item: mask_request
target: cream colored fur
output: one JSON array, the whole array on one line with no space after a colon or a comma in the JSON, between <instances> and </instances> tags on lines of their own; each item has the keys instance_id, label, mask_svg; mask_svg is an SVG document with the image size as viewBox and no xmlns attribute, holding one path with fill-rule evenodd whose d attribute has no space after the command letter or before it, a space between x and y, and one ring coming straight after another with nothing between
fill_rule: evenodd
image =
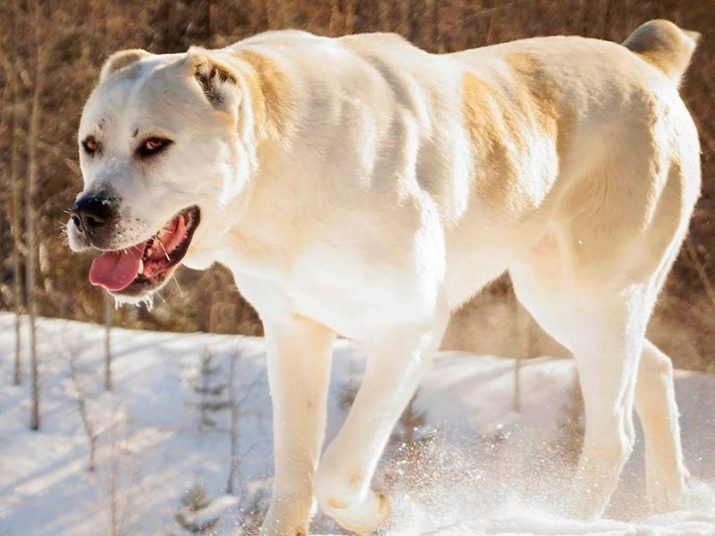
<instances>
[{"instance_id":1,"label":"cream colored fur","mask_svg":"<svg viewBox=\"0 0 715 536\"><path fill-rule=\"evenodd\" d=\"M117 249L148 238L180 209L198 203L203 218L184 263L199 269L218 261L231 269L241 293L257 308L265 325L274 420L275 460L274 493L262 534L287 536L306 535L314 502L348 529L365 535L386 522L390 502L369 485L394 423L413 394L440 343L450 313L501 273L509 271L518 297L543 328L572 351L579 368L587 417L583 453L566 506L575 516L601 516L634 442L633 407L645 430L648 495L657 510L677 508L685 485L670 359L645 339L646 326L657 296L684 237L700 185L698 136L676 88L695 46L693 36L662 20L644 24L623 45L578 37L535 38L445 55L428 54L393 34L368 34L332 39L295 31L268 32L220 50L191 49L185 54L159 56L133 50L111 57L81 119L80 140L92 132L106 148L102 158L81 158L86 193L110 183L120 196L126 216L118 231ZM341 431L321 456L331 345L336 334L363 342L368 358L365 379ZM136 134L158 133L176 141L164 156L145 166L131 160ZM79 249L79 239L70 225L70 244Z\"/></svg>"}]
</instances>

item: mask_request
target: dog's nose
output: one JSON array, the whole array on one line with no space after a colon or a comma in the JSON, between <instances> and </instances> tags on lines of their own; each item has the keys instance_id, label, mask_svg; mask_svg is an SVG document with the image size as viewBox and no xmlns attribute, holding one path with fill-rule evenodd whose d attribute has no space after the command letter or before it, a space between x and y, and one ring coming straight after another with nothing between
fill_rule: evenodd
<instances>
[{"instance_id":1,"label":"dog's nose","mask_svg":"<svg viewBox=\"0 0 715 536\"><path fill-rule=\"evenodd\" d=\"M104 196L90 195L81 198L76 202L71 212L71 217L78 230L86 235L90 235L94 232L100 230L108 224L115 218L116 212L116 205L112 199Z\"/></svg>"}]
</instances>

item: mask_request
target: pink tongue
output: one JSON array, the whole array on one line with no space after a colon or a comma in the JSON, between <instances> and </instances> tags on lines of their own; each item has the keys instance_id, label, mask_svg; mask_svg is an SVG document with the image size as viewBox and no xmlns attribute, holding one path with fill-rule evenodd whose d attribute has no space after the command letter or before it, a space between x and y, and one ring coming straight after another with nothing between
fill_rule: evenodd
<instances>
[{"instance_id":1,"label":"pink tongue","mask_svg":"<svg viewBox=\"0 0 715 536\"><path fill-rule=\"evenodd\" d=\"M106 252L95 258L90 267L89 278L91 284L95 286L99 286L109 291L121 291L130 285L137 275L139 269L139 265L145 249L145 243L125 250Z\"/></svg>"}]
</instances>

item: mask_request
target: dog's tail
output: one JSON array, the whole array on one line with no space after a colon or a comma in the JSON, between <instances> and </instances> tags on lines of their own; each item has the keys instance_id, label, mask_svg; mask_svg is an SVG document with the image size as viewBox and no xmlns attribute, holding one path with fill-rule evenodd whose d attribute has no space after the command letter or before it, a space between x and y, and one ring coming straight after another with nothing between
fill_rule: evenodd
<instances>
[{"instance_id":1,"label":"dog's tail","mask_svg":"<svg viewBox=\"0 0 715 536\"><path fill-rule=\"evenodd\" d=\"M696 32L684 30L668 20L657 19L649 21L641 25L624 41L623 45L657 68L677 85L687 68L698 41L700 34Z\"/></svg>"}]
</instances>

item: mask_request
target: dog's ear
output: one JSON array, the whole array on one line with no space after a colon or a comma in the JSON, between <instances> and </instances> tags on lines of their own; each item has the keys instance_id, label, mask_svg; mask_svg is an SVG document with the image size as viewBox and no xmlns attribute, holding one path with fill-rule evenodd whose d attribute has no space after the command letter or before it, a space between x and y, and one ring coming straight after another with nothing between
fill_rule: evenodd
<instances>
[{"instance_id":1,"label":"dog's ear","mask_svg":"<svg viewBox=\"0 0 715 536\"><path fill-rule=\"evenodd\" d=\"M221 61L208 51L193 46L187 54L190 73L211 105L220 110L228 112L235 112L240 101L240 94L238 74L231 66Z\"/></svg>"},{"instance_id":2,"label":"dog's ear","mask_svg":"<svg viewBox=\"0 0 715 536\"><path fill-rule=\"evenodd\" d=\"M135 63L144 58L153 55L149 52L142 49L128 49L113 53L105 62L100 71L100 82L104 81L108 76Z\"/></svg>"}]
</instances>

